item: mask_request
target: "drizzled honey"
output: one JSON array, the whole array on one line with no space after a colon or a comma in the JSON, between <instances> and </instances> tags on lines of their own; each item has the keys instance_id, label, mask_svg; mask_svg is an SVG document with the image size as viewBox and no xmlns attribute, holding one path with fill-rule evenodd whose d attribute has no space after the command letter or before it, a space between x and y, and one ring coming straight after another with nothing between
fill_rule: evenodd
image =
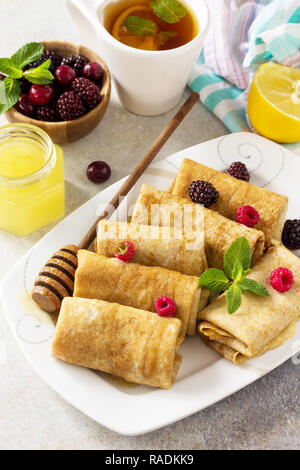
<instances>
[{"instance_id":1,"label":"drizzled honey","mask_svg":"<svg viewBox=\"0 0 300 470\"><path fill-rule=\"evenodd\" d=\"M195 38L199 32L199 27L198 22L193 12L182 2L180 2L186 10L186 14L175 23L170 24L164 21L154 13L150 5L150 0L121 0L117 2L110 3L104 10L104 26L113 37L124 44L131 47L144 50L151 50L153 51L166 50L177 48L186 44ZM127 17L138 17L149 21L153 23L157 26L157 32L154 34L133 34L125 25Z\"/></svg>"}]
</instances>

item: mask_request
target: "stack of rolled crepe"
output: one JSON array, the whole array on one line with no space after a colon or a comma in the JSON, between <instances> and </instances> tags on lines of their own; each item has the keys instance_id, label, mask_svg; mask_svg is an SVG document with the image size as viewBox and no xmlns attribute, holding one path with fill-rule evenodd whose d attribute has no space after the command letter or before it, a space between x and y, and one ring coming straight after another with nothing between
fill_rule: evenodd
<instances>
[{"instance_id":1,"label":"stack of rolled crepe","mask_svg":"<svg viewBox=\"0 0 300 470\"><path fill-rule=\"evenodd\" d=\"M241 307L231 316L227 312L225 293L219 297L206 308L199 313L200 322L197 329L205 342L223 356L236 364L241 364L247 360L261 355L270 349L280 346L288 338L295 333L295 322L299 316L300 292L300 260L283 246L272 247L262 260L258 262L248 277L264 285L269 291L270 297L261 297L250 292L243 293ZM280 293L273 289L269 283L269 274L278 267L285 267L291 270L294 276L294 283L288 292Z\"/></svg>"},{"instance_id":2,"label":"stack of rolled crepe","mask_svg":"<svg viewBox=\"0 0 300 470\"><path fill-rule=\"evenodd\" d=\"M198 204L192 203L190 199L186 199L174 196L169 193L158 190L148 185L144 184L141 189L132 217L132 223L139 224L149 224L161 226L172 226L186 234L186 233L204 232L205 240L205 249L208 265L216 268L223 269L224 256L228 248L236 238L243 236L249 241L252 252L252 263L255 264L263 255L265 243L265 238L263 233L257 230L249 228L228 219L215 212L205 208Z\"/></svg>"},{"instance_id":3,"label":"stack of rolled crepe","mask_svg":"<svg viewBox=\"0 0 300 470\"><path fill-rule=\"evenodd\" d=\"M126 239L134 243L135 254L131 261L137 263L147 266L159 266L191 276L200 276L208 267L204 249L204 231L196 233L184 233L171 227L164 227L144 225L140 225L131 223L102 220L98 223L97 238L95 247L97 253L107 257L113 257L117 246Z\"/></svg>"},{"instance_id":4,"label":"stack of rolled crepe","mask_svg":"<svg viewBox=\"0 0 300 470\"><path fill-rule=\"evenodd\" d=\"M181 357L177 352L180 343L179 336L181 328L181 322L175 318L163 318L150 312L112 303L96 300L66 297L63 301L52 346L52 355L56 358L74 364L109 373L122 378L130 382L164 388L169 388L175 380L181 361Z\"/></svg>"},{"instance_id":5,"label":"stack of rolled crepe","mask_svg":"<svg viewBox=\"0 0 300 470\"><path fill-rule=\"evenodd\" d=\"M189 197L189 188L191 181L202 180L212 183L219 193L219 200L209 208L232 220L235 220L237 209L242 206L252 206L260 213L260 220L255 227L265 233L266 247L271 246L274 240L280 241L287 210L288 202L287 197L256 186L205 166L190 159L184 159L178 173L169 190L174 195L187 198Z\"/></svg>"},{"instance_id":6,"label":"stack of rolled crepe","mask_svg":"<svg viewBox=\"0 0 300 470\"><path fill-rule=\"evenodd\" d=\"M78 297L103 300L155 312L154 302L161 296L166 296L174 300L177 308L176 317L182 321L182 328L180 334L182 342L187 332L190 336L196 333L197 312L201 309L201 290L198 277L183 275L178 272L159 267L145 266L134 263L127 263L114 258L107 258L101 255L84 250L78 250L78 267L75 274L74 297Z\"/></svg>"}]
</instances>

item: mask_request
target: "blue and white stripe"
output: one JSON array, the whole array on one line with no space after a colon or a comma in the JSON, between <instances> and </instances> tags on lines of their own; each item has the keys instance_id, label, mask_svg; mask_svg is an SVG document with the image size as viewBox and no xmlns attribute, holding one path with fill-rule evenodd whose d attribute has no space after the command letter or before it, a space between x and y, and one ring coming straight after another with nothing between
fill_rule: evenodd
<instances>
[{"instance_id":1,"label":"blue and white stripe","mask_svg":"<svg viewBox=\"0 0 300 470\"><path fill-rule=\"evenodd\" d=\"M211 11L211 27L205 42L204 47L191 73L189 83L192 90L200 93L200 99L203 104L220 119L231 132L248 129L246 110L248 87L258 66L263 62L272 60L282 64L295 67L300 66L300 9L299 0L210 0L208 4Z\"/></svg>"}]
</instances>

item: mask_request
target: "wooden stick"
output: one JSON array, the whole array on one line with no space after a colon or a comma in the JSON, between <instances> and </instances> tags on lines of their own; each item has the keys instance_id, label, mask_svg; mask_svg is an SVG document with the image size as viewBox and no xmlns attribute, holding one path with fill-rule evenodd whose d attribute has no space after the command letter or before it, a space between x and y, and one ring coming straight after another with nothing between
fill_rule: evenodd
<instances>
[{"instance_id":1,"label":"wooden stick","mask_svg":"<svg viewBox=\"0 0 300 470\"><path fill-rule=\"evenodd\" d=\"M97 226L99 221L107 217L111 208L114 207L115 211L118 207L120 202L120 198L125 197L132 188L143 173L179 125L195 104L199 99L199 93L193 92L159 136L148 151L140 161L131 174L126 180L110 202L102 214L98 218L81 241L78 248L88 248L96 237Z\"/></svg>"}]
</instances>

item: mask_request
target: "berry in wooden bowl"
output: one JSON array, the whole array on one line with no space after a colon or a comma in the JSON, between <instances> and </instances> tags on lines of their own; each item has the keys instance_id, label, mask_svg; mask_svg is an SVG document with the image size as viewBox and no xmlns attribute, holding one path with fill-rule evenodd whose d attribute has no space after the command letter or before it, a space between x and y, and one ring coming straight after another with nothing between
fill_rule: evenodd
<instances>
[{"instance_id":1,"label":"berry in wooden bowl","mask_svg":"<svg viewBox=\"0 0 300 470\"><path fill-rule=\"evenodd\" d=\"M9 122L17 122L26 123L38 126L48 133L54 142L60 144L74 141L86 135L98 125L105 113L110 99L111 87L111 78L107 67L98 55L89 49L75 44L63 41L48 41L41 43L45 46L42 57L33 63L26 66L27 69L37 67L47 60L51 60L50 70L54 77L53 83L37 84L30 83L24 78L20 79L21 92L18 102L4 114Z\"/></svg>"}]
</instances>

